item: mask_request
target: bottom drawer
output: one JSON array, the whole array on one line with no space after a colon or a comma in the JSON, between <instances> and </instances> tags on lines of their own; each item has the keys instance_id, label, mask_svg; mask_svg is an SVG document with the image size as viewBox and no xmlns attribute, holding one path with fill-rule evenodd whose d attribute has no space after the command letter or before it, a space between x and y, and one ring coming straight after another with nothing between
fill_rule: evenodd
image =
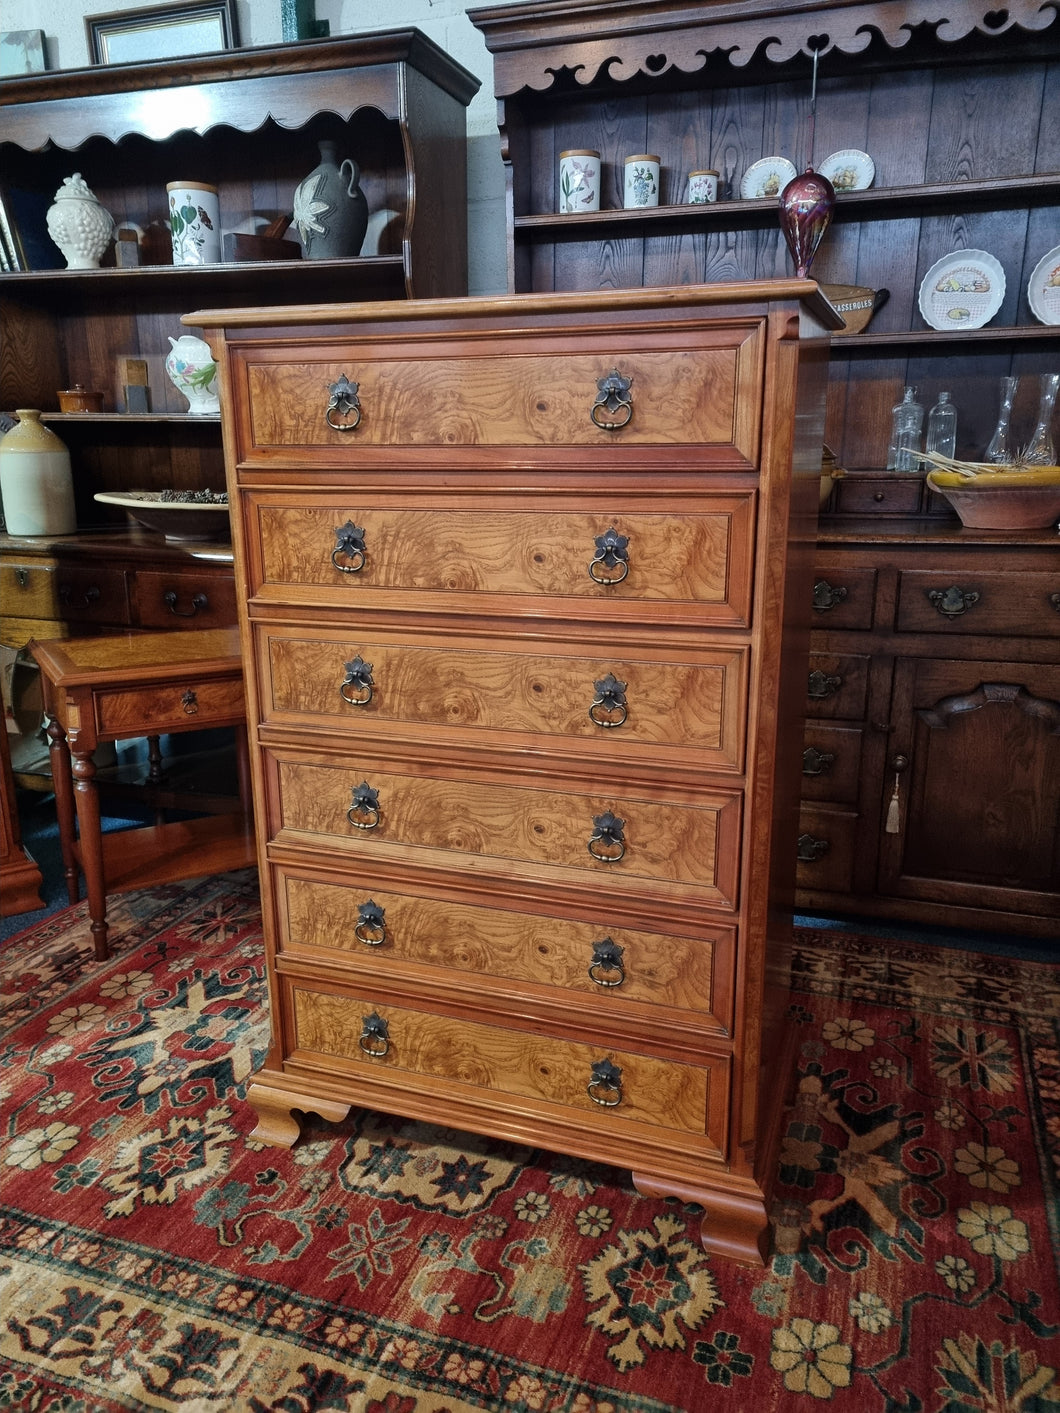
<instances>
[{"instance_id":1,"label":"bottom drawer","mask_svg":"<svg viewBox=\"0 0 1060 1413\"><path fill-rule=\"evenodd\" d=\"M523 1105L540 1100L595 1115L707 1138L720 1150L724 1136L729 1061L721 1057L693 1066L591 1044L581 1044L503 1026L379 1003L367 996L311 990L289 981L296 1054L288 1057L304 1063L313 1055L340 1062L341 1073L348 1075L364 1067L366 1074L385 1069L392 1084L396 1079L418 1088L422 1082L441 1081L434 1086L439 1098L471 1088Z\"/></svg>"},{"instance_id":2,"label":"bottom drawer","mask_svg":"<svg viewBox=\"0 0 1060 1413\"><path fill-rule=\"evenodd\" d=\"M856 812L819 806L804 807L800 812L800 832L796 878L797 887L806 890L823 890L847 893L853 889L855 835L858 816Z\"/></svg>"}]
</instances>

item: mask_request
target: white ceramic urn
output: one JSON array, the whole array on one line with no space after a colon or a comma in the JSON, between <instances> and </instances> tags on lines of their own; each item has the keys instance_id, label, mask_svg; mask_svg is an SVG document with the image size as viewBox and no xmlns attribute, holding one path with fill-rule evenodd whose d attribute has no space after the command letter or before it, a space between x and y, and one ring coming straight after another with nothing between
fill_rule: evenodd
<instances>
[{"instance_id":1,"label":"white ceramic urn","mask_svg":"<svg viewBox=\"0 0 1060 1413\"><path fill-rule=\"evenodd\" d=\"M167 374L174 385L189 402L189 415L218 415L220 410L216 378L217 366L207 342L193 335L184 335L177 339L170 336L171 350L165 361Z\"/></svg>"},{"instance_id":2,"label":"white ceramic urn","mask_svg":"<svg viewBox=\"0 0 1060 1413\"><path fill-rule=\"evenodd\" d=\"M97 269L101 257L113 239L115 224L111 215L99 202L78 172L64 180L45 218L49 234L64 256L70 269Z\"/></svg>"}]
</instances>

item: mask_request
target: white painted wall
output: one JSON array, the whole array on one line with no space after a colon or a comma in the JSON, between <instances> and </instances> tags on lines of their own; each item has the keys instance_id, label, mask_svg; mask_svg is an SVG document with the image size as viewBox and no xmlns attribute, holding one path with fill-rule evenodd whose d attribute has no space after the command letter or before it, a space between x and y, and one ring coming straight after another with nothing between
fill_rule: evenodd
<instances>
[{"instance_id":1,"label":"white painted wall","mask_svg":"<svg viewBox=\"0 0 1060 1413\"><path fill-rule=\"evenodd\" d=\"M504 293L506 286L504 210L504 184L492 84L492 61L480 33L467 18L466 11L484 0L346 0L316 0L316 18L328 21L332 37L381 29L416 26L480 79L483 85L468 109L468 197L469 285L471 294ZM45 35L45 52L49 70L83 67L90 61L83 16L142 8L142 4L123 0L108 0L85 11L71 7L68 0L3 0L1 25L4 30L41 29ZM241 43L246 46L281 43L280 0L235 0ZM512 0L489 0L493 3L516 3Z\"/></svg>"}]
</instances>

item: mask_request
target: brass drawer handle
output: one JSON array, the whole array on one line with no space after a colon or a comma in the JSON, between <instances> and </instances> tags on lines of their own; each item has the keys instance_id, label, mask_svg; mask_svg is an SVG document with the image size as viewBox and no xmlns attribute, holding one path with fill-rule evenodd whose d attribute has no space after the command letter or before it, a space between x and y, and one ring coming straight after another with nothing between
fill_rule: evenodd
<instances>
[{"instance_id":1,"label":"brass drawer handle","mask_svg":"<svg viewBox=\"0 0 1060 1413\"><path fill-rule=\"evenodd\" d=\"M345 433L352 432L359 426L362 416L362 410L359 398L359 383L350 381L344 373L335 384L328 386L329 401L326 413L326 421L334 430ZM333 414L337 414L343 421L335 421Z\"/></svg>"},{"instance_id":2,"label":"brass drawer handle","mask_svg":"<svg viewBox=\"0 0 1060 1413\"><path fill-rule=\"evenodd\" d=\"M624 949L608 936L593 944L592 960L587 973L596 985L605 988L619 987L625 979L625 969L622 961Z\"/></svg>"},{"instance_id":3,"label":"brass drawer handle","mask_svg":"<svg viewBox=\"0 0 1060 1413\"><path fill-rule=\"evenodd\" d=\"M813 606L814 610L821 612L830 610L847 598L848 590L845 586L833 586L826 580L815 581L813 588Z\"/></svg>"},{"instance_id":4,"label":"brass drawer handle","mask_svg":"<svg viewBox=\"0 0 1060 1413\"><path fill-rule=\"evenodd\" d=\"M596 554L588 567L589 576L598 584L608 586L619 584L627 577L629 571L628 556L628 537L620 534L612 526L602 535L595 537ZM619 572L609 574L600 572L599 566L606 570Z\"/></svg>"},{"instance_id":5,"label":"brass drawer handle","mask_svg":"<svg viewBox=\"0 0 1060 1413\"><path fill-rule=\"evenodd\" d=\"M384 909L372 900L367 900L358 907L358 921L353 930L356 939L367 946L381 946L387 941Z\"/></svg>"},{"instance_id":6,"label":"brass drawer handle","mask_svg":"<svg viewBox=\"0 0 1060 1413\"><path fill-rule=\"evenodd\" d=\"M592 1063L590 1083L587 1087L587 1093L594 1103L604 1107L617 1107L622 1101L622 1069L606 1059Z\"/></svg>"},{"instance_id":7,"label":"brass drawer handle","mask_svg":"<svg viewBox=\"0 0 1060 1413\"><path fill-rule=\"evenodd\" d=\"M797 859L801 862L815 862L830 851L830 842L826 839L818 839L808 834L800 834L797 843Z\"/></svg>"},{"instance_id":8,"label":"brass drawer handle","mask_svg":"<svg viewBox=\"0 0 1060 1413\"><path fill-rule=\"evenodd\" d=\"M358 1041L359 1047L365 1054L375 1057L383 1057L389 1052L390 1044L388 1022L376 1013L362 1017L362 1029Z\"/></svg>"},{"instance_id":9,"label":"brass drawer handle","mask_svg":"<svg viewBox=\"0 0 1060 1413\"><path fill-rule=\"evenodd\" d=\"M340 695L347 704L357 707L366 706L372 701L374 688L372 672L372 664L364 662L359 656L345 665L346 676L339 689ZM355 695L348 692L346 688L354 688Z\"/></svg>"},{"instance_id":10,"label":"brass drawer handle","mask_svg":"<svg viewBox=\"0 0 1060 1413\"><path fill-rule=\"evenodd\" d=\"M611 864L620 862L626 851L624 836L625 822L609 811L593 819L593 832L588 843L588 851L593 858L601 862Z\"/></svg>"},{"instance_id":11,"label":"brass drawer handle","mask_svg":"<svg viewBox=\"0 0 1060 1413\"><path fill-rule=\"evenodd\" d=\"M345 573L358 573L366 562L365 528L355 526L350 519L343 526L335 527L336 544L331 554L331 561L335 568Z\"/></svg>"},{"instance_id":12,"label":"brass drawer handle","mask_svg":"<svg viewBox=\"0 0 1060 1413\"><path fill-rule=\"evenodd\" d=\"M366 781L363 782L352 790L352 801L346 816L350 824L359 829L366 831L375 829L380 822L379 791L370 787Z\"/></svg>"},{"instance_id":13,"label":"brass drawer handle","mask_svg":"<svg viewBox=\"0 0 1060 1413\"><path fill-rule=\"evenodd\" d=\"M811 746L806 748L803 753L802 773L806 776L813 777L830 773L835 760L835 753L822 752Z\"/></svg>"},{"instance_id":14,"label":"brass drawer handle","mask_svg":"<svg viewBox=\"0 0 1060 1413\"><path fill-rule=\"evenodd\" d=\"M617 728L622 726L628 718L628 711L625 692L626 684L619 681L611 673L604 678L594 683L595 697L587 714L596 726L603 728Z\"/></svg>"},{"instance_id":15,"label":"brass drawer handle","mask_svg":"<svg viewBox=\"0 0 1060 1413\"><path fill-rule=\"evenodd\" d=\"M633 414L631 391L632 377L626 377L615 368L597 382L598 395L590 413L591 418L595 425L601 429L611 431L620 429L629 423Z\"/></svg>"},{"instance_id":16,"label":"brass drawer handle","mask_svg":"<svg viewBox=\"0 0 1060 1413\"><path fill-rule=\"evenodd\" d=\"M951 586L945 590L927 590L927 597L940 615L950 619L960 616L979 601L980 593L974 590L966 591L957 586Z\"/></svg>"},{"instance_id":17,"label":"brass drawer handle","mask_svg":"<svg viewBox=\"0 0 1060 1413\"><path fill-rule=\"evenodd\" d=\"M198 709L197 696L194 690L189 688L183 694L180 699L182 707L186 715L194 715L198 713Z\"/></svg>"},{"instance_id":18,"label":"brass drawer handle","mask_svg":"<svg viewBox=\"0 0 1060 1413\"><path fill-rule=\"evenodd\" d=\"M163 596L163 601L174 616L186 617L190 618L195 616L201 611L206 611L209 607L209 601L206 594L201 592L195 594L191 601L191 609L186 611L177 608L178 594L176 590L167 590Z\"/></svg>"},{"instance_id":19,"label":"brass drawer handle","mask_svg":"<svg viewBox=\"0 0 1060 1413\"><path fill-rule=\"evenodd\" d=\"M842 676L829 674L817 669L808 674L808 695L811 699L818 700L825 699L835 694L841 689L843 681Z\"/></svg>"}]
</instances>

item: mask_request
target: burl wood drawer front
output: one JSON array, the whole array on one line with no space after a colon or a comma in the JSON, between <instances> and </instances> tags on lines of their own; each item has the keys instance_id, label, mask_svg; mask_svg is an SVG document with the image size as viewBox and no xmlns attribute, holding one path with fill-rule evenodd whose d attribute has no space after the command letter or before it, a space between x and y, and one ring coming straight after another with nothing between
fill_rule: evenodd
<instances>
[{"instance_id":1,"label":"burl wood drawer front","mask_svg":"<svg viewBox=\"0 0 1060 1413\"><path fill-rule=\"evenodd\" d=\"M544 651L540 643L497 642L492 651L468 651L465 646L440 646L428 639L397 643L370 633L348 636L258 627L259 659L265 666L262 719L273 725L346 726L361 732L375 723L406 724L422 731L451 728L503 733L507 737L543 736L594 741L611 756L632 746L677 746L693 748L703 765L741 768L747 650L717 648L689 654L696 662L676 662L662 652L635 658L613 654L591 657L557 654L557 644Z\"/></svg>"},{"instance_id":2,"label":"burl wood drawer front","mask_svg":"<svg viewBox=\"0 0 1060 1413\"><path fill-rule=\"evenodd\" d=\"M806 707L808 717L816 719L839 719L856 720L863 717L866 710L870 659L866 655L810 653Z\"/></svg>"},{"instance_id":3,"label":"burl wood drawer front","mask_svg":"<svg viewBox=\"0 0 1060 1413\"><path fill-rule=\"evenodd\" d=\"M952 570L904 570L899 577L898 629L904 631L956 634L1014 634L1018 636L1060 637L1060 564L1055 573L1019 572L989 572L968 568Z\"/></svg>"},{"instance_id":4,"label":"burl wood drawer front","mask_svg":"<svg viewBox=\"0 0 1060 1413\"><path fill-rule=\"evenodd\" d=\"M99 729L120 736L125 728L135 728L135 735L160 733L177 726L187 730L189 721L206 726L235 723L245 718L245 708L242 679L197 681L190 678L179 686L170 685L146 687L136 691L100 692L94 698Z\"/></svg>"},{"instance_id":5,"label":"burl wood drawer front","mask_svg":"<svg viewBox=\"0 0 1060 1413\"><path fill-rule=\"evenodd\" d=\"M862 740L861 727L832 725L814 721L807 725L804 735L801 794L803 799L852 804L857 801Z\"/></svg>"},{"instance_id":6,"label":"burl wood drawer front","mask_svg":"<svg viewBox=\"0 0 1060 1413\"><path fill-rule=\"evenodd\" d=\"M315 837L317 844L336 841L360 854L398 851L411 862L432 862L431 853L441 854L449 867L471 861L526 865L594 879L596 887L619 890L645 880L683 886L709 902L732 906L735 901L740 803L738 792L714 791L694 805L665 798L661 789L651 797L629 798L618 788L603 785L598 793L568 792L548 783L532 788L518 779L502 783L481 783L438 764L431 776L386 769L362 755L341 766L275 757L279 830L297 844L299 835Z\"/></svg>"},{"instance_id":7,"label":"burl wood drawer front","mask_svg":"<svg viewBox=\"0 0 1060 1413\"><path fill-rule=\"evenodd\" d=\"M626 1002L696 1013L700 1027L727 1034L731 1025L731 983L735 932L721 925L700 939L638 931L616 924L606 897L601 899L598 922L456 903L447 899L392 892L378 886L324 883L277 870L284 953L332 958L350 956L364 966L384 968L395 963L438 968L479 978L494 978L522 990L527 987L555 988L585 997L593 1014L621 1014Z\"/></svg>"},{"instance_id":8,"label":"burl wood drawer front","mask_svg":"<svg viewBox=\"0 0 1060 1413\"><path fill-rule=\"evenodd\" d=\"M250 562L251 596L264 602L353 606L378 601L381 590L392 607L395 594L416 595L416 611L489 612L491 594L510 612L527 612L521 600L534 596L542 613L563 611L563 600L579 600L597 616L617 616L630 603L655 604L670 617L690 605L703 625L746 626L749 621L755 498L749 493L703 497L693 507L660 505L654 514L618 495L599 508L556 509L556 499L524 497L519 509L496 510L438 498L431 506L370 499L271 496L266 493L246 496L251 546L260 540L260 559Z\"/></svg>"},{"instance_id":9,"label":"burl wood drawer front","mask_svg":"<svg viewBox=\"0 0 1060 1413\"><path fill-rule=\"evenodd\" d=\"M291 986L296 1051L349 1061L354 1075L359 1067L384 1068L393 1075L423 1076L462 1088L468 1086L530 1101L545 1101L600 1115L711 1138L721 1148L729 1064L723 1057L696 1066L534 1034L511 1028L376 1003L370 996L328 993ZM708 1132L708 1117L717 1125Z\"/></svg>"},{"instance_id":10,"label":"burl wood drawer front","mask_svg":"<svg viewBox=\"0 0 1060 1413\"><path fill-rule=\"evenodd\" d=\"M449 461L457 448L598 448L606 457L623 448L694 446L727 450L729 464L756 462L762 401L759 393L761 342L756 326L678 335L623 333L620 349L608 333L589 333L575 340L539 334L508 338L502 351L486 340L374 341L369 354L355 343L327 350L325 357L281 350L245 352L245 386L249 404L250 443L242 453L319 449L318 460L334 461L372 449L437 448ZM332 388L343 378L356 384L361 414L357 428L344 433L335 426L353 420L332 404ZM601 395L600 382L617 369L629 388L615 407L594 409Z\"/></svg>"},{"instance_id":11,"label":"burl wood drawer front","mask_svg":"<svg viewBox=\"0 0 1060 1413\"><path fill-rule=\"evenodd\" d=\"M236 624L237 614L234 578L223 575L200 575L136 570L133 590L138 626L157 628L223 627Z\"/></svg>"},{"instance_id":12,"label":"burl wood drawer front","mask_svg":"<svg viewBox=\"0 0 1060 1413\"><path fill-rule=\"evenodd\" d=\"M821 890L849 893L853 888L855 834L858 816L853 810L832 809L821 805L804 805L800 812L800 834L798 842L796 880L797 888L808 890Z\"/></svg>"}]
</instances>

